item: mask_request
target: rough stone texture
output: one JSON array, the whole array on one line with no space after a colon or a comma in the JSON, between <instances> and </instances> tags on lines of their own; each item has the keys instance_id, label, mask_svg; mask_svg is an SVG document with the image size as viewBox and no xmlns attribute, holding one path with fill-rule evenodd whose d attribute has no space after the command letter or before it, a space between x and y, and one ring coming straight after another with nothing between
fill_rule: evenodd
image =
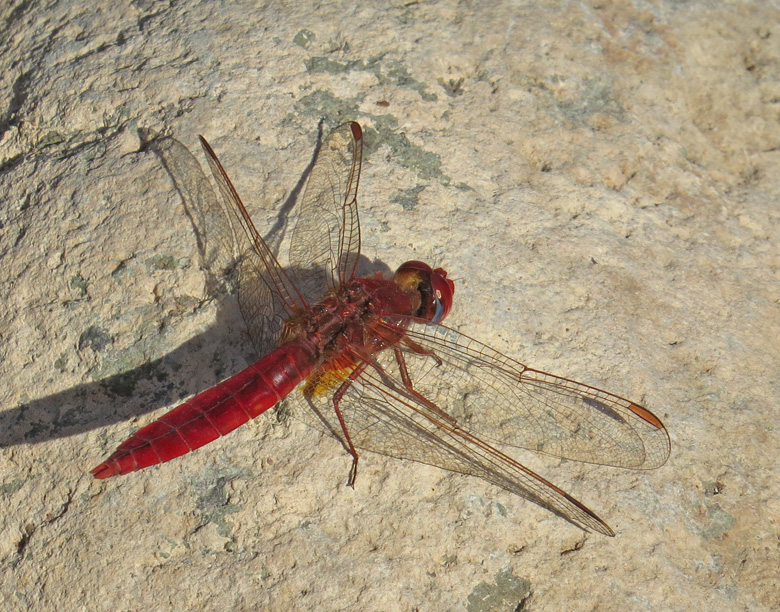
<instances>
[{"instance_id":1,"label":"rough stone texture","mask_svg":"<svg viewBox=\"0 0 780 612\"><path fill-rule=\"evenodd\" d=\"M15 2L1 8L3 101L0 110L0 374L1 609L5 610L470 610L774 610L779 608L780 265L780 10L764 2L597 0L586 2L337 3L173 2ZM519 454L519 459L579 498L614 527L617 538L585 534L562 519L478 480L366 453L355 490L345 487L350 460L336 442L305 426L269 414L184 459L126 477L98 483L87 473L128 435L189 395L237 371L254 355L233 299L207 300L192 229L170 178L154 155L139 148L138 127L170 132L198 154L196 133L208 137L264 229L301 178L311 158L321 117L328 128L350 118L362 122L368 138L360 201L365 255L393 266L412 257L444 265L459 285L450 325L532 365L634 398L662 416L672 436L672 459L660 469L645 474Z\"/></svg>"}]
</instances>

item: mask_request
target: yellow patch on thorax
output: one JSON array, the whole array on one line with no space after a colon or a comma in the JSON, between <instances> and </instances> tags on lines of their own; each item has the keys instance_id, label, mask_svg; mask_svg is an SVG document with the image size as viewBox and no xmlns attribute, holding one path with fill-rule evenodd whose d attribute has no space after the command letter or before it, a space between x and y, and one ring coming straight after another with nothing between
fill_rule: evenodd
<instances>
[{"instance_id":1,"label":"yellow patch on thorax","mask_svg":"<svg viewBox=\"0 0 780 612\"><path fill-rule=\"evenodd\" d=\"M354 362L343 356L342 356L337 364L335 360L325 362L322 366L313 372L306 380L302 388L303 396L310 397L316 397L325 395L333 392L347 379L357 366Z\"/></svg>"}]
</instances>

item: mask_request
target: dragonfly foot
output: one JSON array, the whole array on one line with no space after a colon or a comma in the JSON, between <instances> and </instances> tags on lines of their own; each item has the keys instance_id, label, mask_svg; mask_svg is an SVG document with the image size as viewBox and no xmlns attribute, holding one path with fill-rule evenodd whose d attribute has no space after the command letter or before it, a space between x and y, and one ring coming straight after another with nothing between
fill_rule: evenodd
<instances>
[{"instance_id":1,"label":"dragonfly foot","mask_svg":"<svg viewBox=\"0 0 780 612\"><path fill-rule=\"evenodd\" d=\"M358 456L354 456L352 465L350 471L347 486L348 486L354 489L357 473Z\"/></svg>"}]
</instances>

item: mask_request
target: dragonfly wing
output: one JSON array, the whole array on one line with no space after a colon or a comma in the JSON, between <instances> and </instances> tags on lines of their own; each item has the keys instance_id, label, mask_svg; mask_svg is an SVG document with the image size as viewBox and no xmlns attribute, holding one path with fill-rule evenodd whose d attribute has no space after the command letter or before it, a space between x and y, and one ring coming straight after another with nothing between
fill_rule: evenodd
<instances>
[{"instance_id":1,"label":"dragonfly wing","mask_svg":"<svg viewBox=\"0 0 780 612\"><path fill-rule=\"evenodd\" d=\"M225 289L225 280L229 285L235 280L234 273L241 254L237 239L223 206L216 196L198 161L182 143L172 137L159 135L149 130L140 130L144 145L159 157L174 182L176 188L183 200L194 227L203 267L209 277L207 289L211 298Z\"/></svg>"},{"instance_id":2,"label":"dragonfly wing","mask_svg":"<svg viewBox=\"0 0 780 612\"><path fill-rule=\"evenodd\" d=\"M348 388L338 404L351 439L356 448L423 463L460 473L478 477L542 506L582 528L612 536L613 532L596 514L562 490L464 429L452 426L407 392L401 381L388 372L369 366ZM293 400L299 406L307 404L317 416L316 420L344 443L343 435L332 404L332 394L307 394L305 385Z\"/></svg>"},{"instance_id":3,"label":"dragonfly wing","mask_svg":"<svg viewBox=\"0 0 780 612\"><path fill-rule=\"evenodd\" d=\"M352 122L340 126L331 132L323 141L308 179L298 210L298 218L291 237L289 260L297 285L310 303L319 303L326 292L351 279L354 275L360 251L360 232L356 199L362 160L363 137L359 124Z\"/></svg>"},{"instance_id":4,"label":"dragonfly wing","mask_svg":"<svg viewBox=\"0 0 780 612\"><path fill-rule=\"evenodd\" d=\"M235 268L238 281L238 295L239 305L251 338L259 351L266 352L277 345L285 320L305 307L305 303L296 288L278 262L273 252L257 231L245 207L231 181L208 142L201 135L200 139L211 171L222 199L215 198L212 191L212 199L220 205L220 218L224 219L234 237L239 255Z\"/></svg>"},{"instance_id":5,"label":"dragonfly wing","mask_svg":"<svg viewBox=\"0 0 780 612\"><path fill-rule=\"evenodd\" d=\"M668 433L659 419L648 410L631 401L587 385L529 368L491 348L444 326L411 322L407 334L408 342L402 346L408 371L415 389L450 415L459 426L488 440L578 461L635 469L652 469L663 465L669 456L670 444ZM382 367L389 371L397 368L393 354L377 356Z\"/></svg>"}]
</instances>

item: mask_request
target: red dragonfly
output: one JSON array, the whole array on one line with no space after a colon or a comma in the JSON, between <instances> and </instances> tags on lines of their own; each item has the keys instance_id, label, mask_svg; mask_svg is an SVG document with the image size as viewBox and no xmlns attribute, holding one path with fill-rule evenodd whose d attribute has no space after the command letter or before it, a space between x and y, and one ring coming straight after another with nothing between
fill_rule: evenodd
<instances>
[{"instance_id":1,"label":"red dragonfly","mask_svg":"<svg viewBox=\"0 0 780 612\"><path fill-rule=\"evenodd\" d=\"M200 139L222 199L216 198L199 168L199 197L209 201L227 217L241 257L235 264L239 279L238 302L254 343L266 355L244 370L182 404L135 433L91 473L98 479L124 474L179 457L226 434L286 399L292 410L305 413L340 440L353 459L348 484L354 484L360 449L424 463L483 479L542 506L582 528L613 536L611 528L581 502L524 466L495 446L517 447L577 461L635 469L653 469L665 463L671 449L667 431L657 416L638 404L593 387L530 368L472 339L440 324L452 307L454 284L445 271L415 260L402 264L391 279L355 276L360 250L357 196L363 145L362 127L353 121L337 128L324 140L309 177L290 241L288 272L279 265L273 250L256 230L245 207L208 142Z\"/></svg>"}]
</instances>

